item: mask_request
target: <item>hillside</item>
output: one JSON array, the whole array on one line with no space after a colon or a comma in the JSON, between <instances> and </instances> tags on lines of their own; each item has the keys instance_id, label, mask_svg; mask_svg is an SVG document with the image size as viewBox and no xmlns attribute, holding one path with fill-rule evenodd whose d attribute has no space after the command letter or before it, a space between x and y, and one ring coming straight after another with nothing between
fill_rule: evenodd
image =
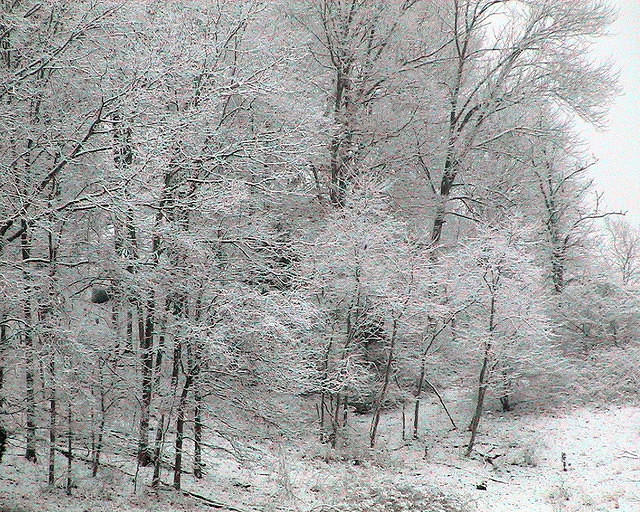
<instances>
[{"instance_id":1,"label":"hillside","mask_svg":"<svg viewBox=\"0 0 640 512\"><path fill-rule=\"evenodd\" d=\"M640 407L580 409L550 416L488 413L480 429L492 435L481 435L477 452L470 458L461 457L461 447L467 440L468 432L450 430L450 423L433 403L423 417L429 433L425 458L425 441L402 442L399 411L386 413L382 421L380 447L372 452L367 447L353 447L335 452L319 446L311 439L254 446L259 456L240 464L230 458L212 458L206 462L211 472L203 482L185 476L183 488L231 507L222 510L361 512L372 511L486 512L637 511L640 507L640 460L638 453L640 438ZM132 478L109 469L94 482L89 476L88 467L76 470L77 486L72 497L64 496L64 489L48 490L43 485L46 467L23 465L14 450L4 464L0 483L2 511L139 511L144 510L173 511L212 510L200 500L187 498L169 489L154 492L144 483L133 493ZM352 428L367 430L369 417L363 416L353 421ZM460 400L453 409L454 417L469 405ZM562 453L566 455L567 471L563 470ZM141 471L141 481L149 478Z\"/></svg>"}]
</instances>

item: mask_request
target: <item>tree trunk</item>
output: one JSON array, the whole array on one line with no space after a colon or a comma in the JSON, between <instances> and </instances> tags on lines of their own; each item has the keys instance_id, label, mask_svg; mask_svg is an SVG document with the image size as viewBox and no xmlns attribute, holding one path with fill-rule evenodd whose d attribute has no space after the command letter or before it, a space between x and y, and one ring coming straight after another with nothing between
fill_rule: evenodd
<instances>
[{"instance_id":1,"label":"tree trunk","mask_svg":"<svg viewBox=\"0 0 640 512\"><path fill-rule=\"evenodd\" d=\"M457 173L457 166L454 160L452 148L450 149L446 158L440 188L440 195L439 202L436 208L433 227L432 229L431 240L433 244L437 244L441 239L443 227L445 223L446 207ZM453 144L452 140L449 145Z\"/></svg>"},{"instance_id":2,"label":"tree trunk","mask_svg":"<svg viewBox=\"0 0 640 512\"><path fill-rule=\"evenodd\" d=\"M346 393L343 399L343 413L342 426L345 427L348 425L348 396Z\"/></svg>"},{"instance_id":3,"label":"tree trunk","mask_svg":"<svg viewBox=\"0 0 640 512\"><path fill-rule=\"evenodd\" d=\"M460 98L460 92L463 82L463 76L467 54L467 39L459 50L458 55L459 59L455 79L455 84L453 88L450 100L451 104L449 114L447 151L444 164L439 193L440 195L439 202L436 208L431 237L432 244L436 245L441 239L443 227L445 223L446 208L449 197L457 175L458 168L458 164L455 151L457 141L462 127L458 127L458 117L459 119L458 105Z\"/></svg>"},{"instance_id":4,"label":"tree trunk","mask_svg":"<svg viewBox=\"0 0 640 512\"><path fill-rule=\"evenodd\" d=\"M336 393L334 398L331 400L330 405L332 408L332 422L331 445L332 449L335 449L337 445L338 434L339 430L339 414L341 399L341 393Z\"/></svg>"},{"instance_id":5,"label":"tree trunk","mask_svg":"<svg viewBox=\"0 0 640 512\"><path fill-rule=\"evenodd\" d=\"M331 158L330 164L331 168L330 201L336 207L341 208L344 204L346 181L344 174L345 170L342 156L344 152L343 132L340 130L332 136L330 148ZM344 123L342 110L343 106L343 97L348 79L342 70L338 69L336 73L336 83L334 109L334 115L337 126L343 127Z\"/></svg>"},{"instance_id":6,"label":"tree trunk","mask_svg":"<svg viewBox=\"0 0 640 512\"><path fill-rule=\"evenodd\" d=\"M195 402L194 413L194 466L193 471L194 477L199 479L203 477L203 470L204 466L202 460L202 432L203 428L202 415L202 398L197 386L194 389L194 398Z\"/></svg>"},{"instance_id":7,"label":"tree trunk","mask_svg":"<svg viewBox=\"0 0 640 512\"><path fill-rule=\"evenodd\" d=\"M131 308L134 307L129 300L128 306L126 312L126 340L125 351L131 354L135 353L134 341L133 332L133 316Z\"/></svg>"},{"instance_id":8,"label":"tree trunk","mask_svg":"<svg viewBox=\"0 0 640 512\"><path fill-rule=\"evenodd\" d=\"M0 424L0 462L1 464L2 460L6 447L7 432L5 428L4 428L2 424Z\"/></svg>"},{"instance_id":9,"label":"tree trunk","mask_svg":"<svg viewBox=\"0 0 640 512\"><path fill-rule=\"evenodd\" d=\"M67 435L67 448L68 452L67 465L67 470L66 493L67 495L71 495L72 481L72 461L73 457L72 446L72 411L71 402L70 399L68 403L67 414L67 424L68 428Z\"/></svg>"},{"instance_id":10,"label":"tree trunk","mask_svg":"<svg viewBox=\"0 0 640 512\"><path fill-rule=\"evenodd\" d=\"M55 468L56 430L56 365L55 340L57 336L50 332L48 341L41 338L41 345L49 344L49 376L50 380L49 387L50 416L49 427L49 454L48 483L51 487L55 485ZM48 290L48 302L39 305L39 323L44 326L48 322L52 325L51 318L54 302L56 301L54 283L56 278L56 251L53 230L49 230L48 235L49 277ZM53 199L57 193L56 180L52 180L52 187L49 199L49 208ZM49 216L50 223L55 226L55 219ZM43 387L45 381L42 377Z\"/></svg>"},{"instance_id":11,"label":"tree trunk","mask_svg":"<svg viewBox=\"0 0 640 512\"><path fill-rule=\"evenodd\" d=\"M325 427L325 419L326 397L326 393L322 390L320 396L320 401L318 414L319 416L319 428L320 426L319 439L320 443L325 443L325 437L324 433Z\"/></svg>"},{"instance_id":12,"label":"tree trunk","mask_svg":"<svg viewBox=\"0 0 640 512\"><path fill-rule=\"evenodd\" d=\"M202 448L203 420L202 416L204 402L200 390L201 383L200 378L200 374L202 362L202 354L200 345L196 342L194 353L194 362L192 372L194 381L193 385L194 389L194 454L193 473L195 478L199 479L203 477L203 473L204 465L202 461ZM200 323L202 308L202 290L200 290L194 309L194 320Z\"/></svg>"},{"instance_id":13,"label":"tree trunk","mask_svg":"<svg viewBox=\"0 0 640 512\"><path fill-rule=\"evenodd\" d=\"M320 442L324 443L327 441L325 433L325 418L327 406L327 393L324 388L324 383L326 383L328 378L329 364L329 360L333 341L332 337L327 345L327 348L325 352L323 374L323 389L321 393L320 404L320 413L319 417L320 425ZM333 330L331 335L333 338Z\"/></svg>"},{"instance_id":14,"label":"tree trunk","mask_svg":"<svg viewBox=\"0 0 640 512\"><path fill-rule=\"evenodd\" d=\"M468 457L472 452L476 437L479 424L483 409L483 405L487 387L485 380L488 364L488 358L485 356L480 376L477 394L476 406L469 429L471 432L471 437L464 455Z\"/></svg>"},{"instance_id":15,"label":"tree trunk","mask_svg":"<svg viewBox=\"0 0 640 512\"><path fill-rule=\"evenodd\" d=\"M562 249L558 249L554 248L552 255L552 280L554 285L554 289L557 294L562 293L565 287L565 277L564 279L565 270L564 257Z\"/></svg>"},{"instance_id":16,"label":"tree trunk","mask_svg":"<svg viewBox=\"0 0 640 512\"><path fill-rule=\"evenodd\" d=\"M100 418L96 443L93 451L92 464L92 477L96 477L99 468L101 452L104 440L104 436L106 417L105 392L103 382L102 365L99 365L99 380L100 402Z\"/></svg>"},{"instance_id":17,"label":"tree trunk","mask_svg":"<svg viewBox=\"0 0 640 512\"><path fill-rule=\"evenodd\" d=\"M385 398L389 383L394 355L395 342L397 331L397 318L394 318L393 323L393 327L387 362L386 364L384 376L383 386L377 400L370 429L370 447L374 448L376 439L377 431L383 403Z\"/></svg>"},{"instance_id":18,"label":"tree trunk","mask_svg":"<svg viewBox=\"0 0 640 512\"><path fill-rule=\"evenodd\" d=\"M491 347L491 341L490 339L485 342L485 348L482 367L479 377L476 406L470 425L471 436L465 454L468 457L472 452L476 437L479 424L483 410L483 406L487 388L487 384ZM495 298L495 291L492 290L489 321L489 336L491 336L495 328L494 324L496 303Z\"/></svg>"},{"instance_id":19,"label":"tree trunk","mask_svg":"<svg viewBox=\"0 0 640 512\"><path fill-rule=\"evenodd\" d=\"M29 461L34 463L37 462L36 444L35 403L34 378L34 369L35 365L32 329L31 292L31 286L28 284L30 280L30 275L26 268L23 269L25 281L25 300L23 305L23 309L25 324L23 338L25 347L26 363L25 376L26 398L26 443L25 458ZM26 220L21 221L23 231L21 238L21 250L23 262L30 259L31 247ZM29 263L24 263L24 265L29 265Z\"/></svg>"},{"instance_id":20,"label":"tree trunk","mask_svg":"<svg viewBox=\"0 0 640 512\"><path fill-rule=\"evenodd\" d=\"M178 404L176 423L175 451L173 484L176 489L180 489L181 483L182 461L182 451L184 424L184 418L187 394L191 383L192 375L189 373L186 378ZM171 384L174 399L175 399L178 386L182 356L182 342L180 336L174 336L173 360L172 365ZM172 302L173 308L173 313L176 318L180 318L186 314L186 298L181 295L177 295Z\"/></svg>"},{"instance_id":21,"label":"tree trunk","mask_svg":"<svg viewBox=\"0 0 640 512\"><path fill-rule=\"evenodd\" d=\"M50 384L50 399L49 422L49 453L48 476L48 485L53 487L55 484L55 464L56 442L56 388L55 359L54 353L50 354L49 371L51 381Z\"/></svg>"},{"instance_id":22,"label":"tree trunk","mask_svg":"<svg viewBox=\"0 0 640 512\"><path fill-rule=\"evenodd\" d=\"M426 368L426 358L427 357L423 356L421 362L421 369L415 394L415 403L413 423L413 432L412 436L413 440L418 439L419 415L421 398L422 391L424 384Z\"/></svg>"},{"instance_id":23,"label":"tree trunk","mask_svg":"<svg viewBox=\"0 0 640 512\"><path fill-rule=\"evenodd\" d=\"M0 319L0 413L1 415L4 405L4 388L3 390L4 382L4 353L7 347L7 326L5 322L5 316L1 314Z\"/></svg>"},{"instance_id":24,"label":"tree trunk","mask_svg":"<svg viewBox=\"0 0 640 512\"><path fill-rule=\"evenodd\" d=\"M178 406L176 424L175 454L174 473L173 484L174 488L179 490L181 486L183 443L184 421L187 398L192 381L192 375L187 375L181 394Z\"/></svg>"},{"instance_id":25,"label":"tree trunk","mask_svg":"<svg viewBox=\"0 0 640 512\"><path fill-rule=\"evenodd\" d=\"M151 484L152 488L157 488L160 482L161 463L162 453L162 447L164 424L165 416L163 413L160 418L156 432L154 452L153 456L154 464L154 471Z\"/></svg>"},{"instance_id":26,"label":"tree trunk","mask_svg":"<svg viewBox=\"0 0 640 512\"><path fill-rule=\"evenodd\" d=\"M141 466L149 466L152 461L151 450L149 443L150 412L152 395L153 359L154 312L155 305L152 297L147 301L146 318L143 319L142 308L139 308L139 332L140 338L141 360L142 390L141 388L141 413L139 431L139 439L138 456Z\"/></svg>"},{"instance_id":27,"label":"tree trunk","mask_svg":"<svg viewBox=\"0 0 640 512\"><path fill-rule=\"evenodd\" d=\"M513 407L510 398L511 384L505 369L503 369L502 374L502 396L500 397L500 401L502 408L502 412L510 412Z\"/></svg>"},{"instance_id":28,"label":"tree trunk","mask_svg":"<svg viewBox=\"0 0 640 512\"><path fill-rule=\"evenodd\" d=\"M4 315L0 319L0 418L3 418L4 406L4 392L3 388L4 380L4 351L7 345L7 332ZM1 464L6 447L7 432L3 425L3 423L0 419L0 462Z\"/></svg>"},{"instance_id":29,"label":"tree trunk","mask_svg":"<svg viewBox=\"0 0 640 512\"><path fill-rule=\"evenodd\" d=\"M162 373L162 365L164 357L165 349L165 340L166 318L162 317L159 321L158 330L158 340L154 364L154 372L155 376L153 384L153 388L158 390Z\"/></svg>"}]
</instances>

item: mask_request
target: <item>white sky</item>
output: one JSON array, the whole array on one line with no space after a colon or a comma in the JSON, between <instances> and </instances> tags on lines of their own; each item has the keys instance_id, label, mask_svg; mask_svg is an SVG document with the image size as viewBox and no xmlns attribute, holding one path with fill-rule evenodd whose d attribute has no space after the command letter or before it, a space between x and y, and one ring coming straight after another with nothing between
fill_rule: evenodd
<instances>
[{"instance_id":1,"label":"white sky","mask_svg":"<svg viewBox=\"0 0 640 512\"><path fill-rule=\"evenodd\" d=\"M596 51L599 57L611 57L620 73L621 95L614 100L609 116L609 125L607 131L597 131L591 128L585 128L583 133L590 145L589 150L600 162L592 169L597 188L604 193L604 199L609 209L628 211L627 217L630 222L640 226L640 0L610 0L619 10L619 17L610 29L611 35L597 44Z\"/></svg>"}]
</instances>

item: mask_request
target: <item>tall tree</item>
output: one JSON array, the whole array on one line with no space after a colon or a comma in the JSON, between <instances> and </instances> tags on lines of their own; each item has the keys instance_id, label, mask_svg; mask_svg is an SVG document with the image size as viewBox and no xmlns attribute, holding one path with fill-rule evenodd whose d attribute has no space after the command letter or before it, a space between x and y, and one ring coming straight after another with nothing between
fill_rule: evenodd
<instances>
[{"instance_id":1,"label":"tall tree","mask_svg":"<svg viewBox=\"0 0 640 512\"><path fill-rule=\"evenodd\" d=\"M552 104L592 122L601 122L606 101L611 94L613 82L608 67L595 65L584 55L591 37L603 34L611 18L611 10L607 5L596 1L569 3L557 0L543 2L500 0L447 0L433 5L451 29L452 44L446 48L448 58L432 70L444 74L446 102L442 104L442 120L446 119L447 131L442 151L432 167L440 169L439 184L436 189L440 199L436 208L431 236L433 242L440 241L447 212L447 205L455 186L460 184L460 174L466 183L468 170L474 167L475 156L489 153L504 137L535 132L535 127L527 122L526 111L541 104Z\"/></svg>"}]
</instances>

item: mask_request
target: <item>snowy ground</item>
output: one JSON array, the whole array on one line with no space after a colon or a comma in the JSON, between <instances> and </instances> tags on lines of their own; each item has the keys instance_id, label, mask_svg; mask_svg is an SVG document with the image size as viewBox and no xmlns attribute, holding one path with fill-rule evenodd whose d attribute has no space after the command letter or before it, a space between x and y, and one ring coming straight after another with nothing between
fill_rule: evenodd
<instances>
[{"instance_id":1,"label":"snowy ground","mask_svg":"<svg viewBox=\"0 0 640 512\"><path fill-rule=\"evenodd\" d=\"M625 407L608 410L580 409L561 416L503 416L491 413L484 419L476 452L471 459L462 458L463 446L469 439L466 431L437 430L436 424L446 427L446 418L438 417L426 442L427 455L424 454L425 443L415 441L404 445L399 437L398 419L390 415L382 429L386 434L379 441L383 451L372 455L362 465L344 465L327 464L317 459L297 461L290 470L293 492L310 508L332 495L331 503L338 506L341 500L334 497L349 486L339 486L340 479L355 482L369 482L374 490L376 480L387 481L387 487L409 486L428 494L436 488L448 495L457 496L466 510L482 512L500 512L613 511L640 512L640 408ZM495 457L492 465L482 455ZM566 453L566 472L561 458ZM362 418L363 427L367 426L367 419ZM316 493L304 492L315 487Z\"/></svg>"},{"instance_id":2,"label":"snowy ground","mask_svg":"<svg viewBox=\"0 0 640 512\"><path fill-rule=\"evenodd\" d=\"M561 417L521 418L517 420L494 418L485 422L485 428L494 434L483 437L477 451L490 456L500 455L493 465L478 457L473 461L456 460L455 454L442 450L433 456L423 469L416 468L415 473L435 480L437 484L465 496L479 511L496 512L530 511L534 512L577 511L640 511L640 408L622 408L608 411L579 410ZM478 482L486 482L487 491L474 489ZM563 468L562 453L566 454L567 472Z\"/></svg>"},{"instance_id":3,"label":"snowy ground","mask_svg":"<svg viewBox=\"0 0 640 512\"><path fill-rule=\"evenodd\" d=\"M640 407L623 407L607 410L582 409L555 416L528 416L489 414L483 419L476 455L466 460L461 454L469 433L463 430L451 431L443 413L433 404L425 408L423 426L428 432L422 440L405 443L401 440L399 412L388 413L381 423L379 444L374 452L356 442L368 428L368 416L352 417L351 448L332 452L310 440L301 440L295 444L262 446L262 457L244 467L226 460L211 461L209 477L197 484L189 475L184 478L185 488L246 510L288 510L326 512L403 511L551 512L606 511L639 512L640 505ZM16 455L10 455L0 467L0 512L148 510L208 510L202 505L167 491L152 494L143 484L133 495L130 477L109 470L100 480L79 477L74 499L66 497L62 490L47 490L45 484L46 464L26 465ZM462 419L468 404L459 402L452 408L454 417ZM144 472L139 475L140 482L149 482L149 476ZM567 471L563 470L562 453L566 454ZM492 465L483 456L495 457Z\"/></svg>"}]
</instances>

